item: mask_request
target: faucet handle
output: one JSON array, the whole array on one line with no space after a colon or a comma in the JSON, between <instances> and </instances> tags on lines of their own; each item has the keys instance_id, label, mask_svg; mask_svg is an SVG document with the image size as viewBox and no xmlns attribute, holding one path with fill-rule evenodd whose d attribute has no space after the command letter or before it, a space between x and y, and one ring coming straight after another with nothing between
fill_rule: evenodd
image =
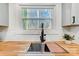
<instances>
[{"instance_id":1,"label":"faucet handle","mask_svg":"<svg viewBox=\"0 0 79 59\"><path fill-rule=\"evenodd\" d=\"M46 34L43 35L46 36Z\"/></svg>"}]
</instances>

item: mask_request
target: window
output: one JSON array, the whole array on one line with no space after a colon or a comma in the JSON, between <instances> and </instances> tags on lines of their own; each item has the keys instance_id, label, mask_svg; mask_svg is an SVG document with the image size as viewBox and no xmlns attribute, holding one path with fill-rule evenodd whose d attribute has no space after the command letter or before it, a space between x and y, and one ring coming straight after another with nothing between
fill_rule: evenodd
<instances>
[{"instance_id":1,"label":"window","mask_svg":"<svg viewBox=\"0 0 79 59\"><path fill-rule=\"evenodd\" d=\"M53 8L23 8L21 9L22 11L21 10L22 14L23 26L25 30L32 29L40 29L41 25L41 23L44 23L44 28L47 29L51 29L52 28L52 24L51 23L53 19Z\"/></svg>"}]
</instances>

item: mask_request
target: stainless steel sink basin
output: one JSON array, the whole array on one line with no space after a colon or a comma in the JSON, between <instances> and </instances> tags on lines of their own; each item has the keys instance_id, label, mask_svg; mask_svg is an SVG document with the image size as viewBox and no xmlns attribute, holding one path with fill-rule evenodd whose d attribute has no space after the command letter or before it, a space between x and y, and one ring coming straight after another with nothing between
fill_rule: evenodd
<instances>
[{"instance_id":1,"label":"stainless steel sink basin","mask_svg":"<svg viewBox=\"0 0 79 59\"><path fill-rule=\"evenodd\" d=\"M30 47L29 48L28 52L50 52L49 49L46 44L38 43L31 43Z\"/></svg>"},{"instance_id":2,"label":"stainless steel sink basin","mask_svg":"<svg viewBox=\"0 0 79 59\"><path fill-rule=\"evenodd\" d=\"M39 55L47 55L47 56L51 54L50 50L49 49L46 44L36 43L31 43L31 44L26 54L27 55L31 56L32 54L33 56L36 55L34 56Z\"/></svg>"}]
</instances>

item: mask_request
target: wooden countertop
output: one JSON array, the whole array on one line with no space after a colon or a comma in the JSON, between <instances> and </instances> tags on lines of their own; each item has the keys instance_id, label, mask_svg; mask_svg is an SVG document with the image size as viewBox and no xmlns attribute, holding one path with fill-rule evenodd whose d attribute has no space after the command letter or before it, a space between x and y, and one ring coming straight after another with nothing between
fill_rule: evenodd
<instances>
[{"instance_id":1,"label":"wooden countertop","mask_svg":"<svg viewBox=\"0 0 79 59\"><path fill-rule=\"evenodd\" d=\"M50 51L50 52L55 53L66 53L68 52L56 43L54 42L48 42L50 43L46 43Z\"/></svg>"},{"instance_id":2,"label":"wooden countertop","mask_svg":"<svg viewBox=\"0 0 79 59\"><path fill-rule=\"evenodd\" d=\"M26 51L27 53L27 51L30 46L31 42L27 41L23 42L25 41L2 41L4 42L0 42L0 56L18 56L24 54ZM55 43L57 44L61 47L68 51L70 53L53 53L53 52L57 51L55 49L56 48L61 49L54 45L54 43L55 42L46 42L47 45L49 49L52 53L53 54L49 54L51 55L54 56L52 55L59 56L79 56L79 45L77 44L71 43L73 44L66 44L62 41L56 41ZM53 46L54 46L56 47L54 49ZM62 51L64 50L60 50L60 52Z\"/></svg>"},{"instance_id":3,"label":"wooden countertop","mask_svg":"<svg viewBox=\"0 0 79 59\"><path fill-rule=\"evenodd\" d=\"M18 41L2 41L4 42L0 42L0 56L12 56L21 55L25 53L28 49L31 43L30 42Z\"/></svg>"},{"instance_id":4,"label":"wooden countertop","mask_svg":"<svg viewBox=\"0 0 79 59\"><path fill-rule=\"evenodd\" d=\"M65 44L65 42L63 41L57 41L56 43L69 52L69 53L56 54L54 55L61 56L79 56L79 45L74 43L70 44Z\"/></svg>"}]
</instances>

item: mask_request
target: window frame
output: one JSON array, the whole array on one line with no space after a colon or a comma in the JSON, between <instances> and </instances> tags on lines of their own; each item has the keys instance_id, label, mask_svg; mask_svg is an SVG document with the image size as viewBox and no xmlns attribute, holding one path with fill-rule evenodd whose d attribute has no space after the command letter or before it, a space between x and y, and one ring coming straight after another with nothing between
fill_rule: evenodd
<instances>
[{"instance_id":1,"label":"window frame","mask_svg":"<svg viewBox=\"0 0 79 59\"><path fill-rule=\"evenodd\" d=\"M51 28L49 29L44 28L46 29L44 30L49 30L53 29L52 25L54 24L52 24L54 19L55 19L55 5L20 5L21 8L20 9L24 8L28 9L29 8L33 9L32 8L42 8L43 9L44 8L53 9L53 19L50 20L52 20L51 23ZM40 30L41 28L37 29L23 29L26 30ZM21 16L21 21L23 19ZM39 6L40 7L38 7L38 6Z\"/></svg>"}]
</instances>

